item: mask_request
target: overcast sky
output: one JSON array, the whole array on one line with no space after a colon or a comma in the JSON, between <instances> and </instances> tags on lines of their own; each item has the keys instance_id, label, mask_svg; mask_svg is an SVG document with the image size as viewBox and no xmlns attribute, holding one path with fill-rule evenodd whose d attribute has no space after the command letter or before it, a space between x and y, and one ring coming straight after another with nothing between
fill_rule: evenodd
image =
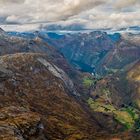
<instances>
[{"instance_id":1,"label":"overcast sky","mask_svg":"<svg viewBox=\"0 0 140 140\"><path fill-rule=\"evenodd\" d=\"M56 26L61 25L62 27L73 26L90 29L105 28L118 28L132 26L140 26L140 0L0 0L0 26L7 30L19 30L23 31L26 30L32 30L40 28L44 28L50 25Z\"/></svg>"}]
</instances>

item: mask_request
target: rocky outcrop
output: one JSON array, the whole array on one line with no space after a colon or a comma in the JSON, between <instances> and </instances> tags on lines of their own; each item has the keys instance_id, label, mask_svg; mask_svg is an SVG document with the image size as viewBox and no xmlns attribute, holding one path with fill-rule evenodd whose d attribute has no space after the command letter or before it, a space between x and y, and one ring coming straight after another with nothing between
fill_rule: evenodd
<instances>
[{"instance_id":1,"label":"rocky outcrop","mask_svg":"<svg viewBox=\"0 0 140 140\"><path fill-rule=\"evenodd\" d=\"M65 83L63 77L59 77L59 72L63 71L59 68L55 67L55 66L45 55L37 54L30 53L30 54L23 53L21 54L7 55L0 57L0 62L3 67L5 74L10 71L10 75L0 82L0 111L1 109L0 126L1 136L6 138L10 137L14 139L30 139L28 140L36 139L40 140L45 139L74 139L93 139L97 137L105 138L104 129L102 135L98 134L98 130L102 130L98 123L94 119L90 117L90 114L86 112L84 108L73 96L69 94L68 88Z\"/></svg>"},{"instance_id":2,"label":"rocky outcrop","mask_svg":"<svg viewBox=\"0 0 140 140\"><path fill-rule=\"evenodd\" d=\"M72 81L63 70L57 67L56 65L52 64L51 64L44 59L42 58L38 58L38 61L43 64L43 65L47 67L47 68L52 74L58 78L59 78L64 82L66 86L70 91L71 93L77 96L81 96L77 93L76 92L74 89L74 85Z\"/></svg>"},{"instance_id":3,"label":"rocky outcrop","mask_svg":"<svg viewBox=\"0 0 140 140\"><path fill-rule=\"evenodd\" d=\"M64 82L70 81L67 83L66 83L73 93L74 94L76 94L75 90L71 90L74 89L73 84L71 80L69 81L69 79L68 76L71 78L73 79L76 84L77 78L79 78L79 72L72 67L66 60L62 54L55 48L53 46L49 46L44 39L39 36L38 33L38 32L33 33L35 34L29 33L26 34L27 37L24 37L25 33L22 37L21 33L17 33L17 35L9 34L4 31L3 30L0 34L0 54L1 56L4 55L20 53L38 53L45 54L47 55L49 60L54 63L55 66L58 72L59 71L61 70L57 68L60 67L63 71L64 72L60 71L59 76L60 74L63 75L58 77L62 77L67 79L63 81L66 81ZM66 74L64 74L65 72ZM33 37L30 37L31 36Z\"/></svg>"},{"instance_id":4,"label":"rocky outcrop","mask_svg":"<svg viewBox=\"0 0 140 140\"><path fill-rule=\"evenodd\" d=\"M1 27L0 29L0 33L2 37L2 34L6 34L6 33Z\"/></svg>"},{"instance_id":5,"label":"rocky outcrop","mask_svg":"<svg viewBox=\"0 0 140 140\"><path fill-rule=\"evenodd\" d=\"M36 113L30 111L26 108L20 107L11 106L7 107L4 107L0 109L0 139L3 140L23 140L27 139L34 140L32 139L41 140L47 140L47 137L46 139L43 133L42 133L44 128L40 126L44 126L43 125L41 122L40 116Z\"/></svg>"}]
</instances>

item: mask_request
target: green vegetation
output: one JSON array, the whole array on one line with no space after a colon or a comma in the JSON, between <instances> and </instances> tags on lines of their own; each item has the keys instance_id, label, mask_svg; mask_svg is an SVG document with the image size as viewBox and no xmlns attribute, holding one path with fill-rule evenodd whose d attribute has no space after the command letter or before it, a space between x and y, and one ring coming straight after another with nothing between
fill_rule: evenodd
<instances>
[{"instance_id":1,"label":"green vegetation","mask_svg":"<svg viewBox=\"0 0 140 140\"><path fill-rule=\"evenodd\" d=\"M140 130L140 121L137 120L139 120L139 116L136 111L133 107L129 107L120 109L115 108L112 104L107 104L97 101L95 101L91 98L89 98L88 101L88 103L90 107L93 111L107 114L112 114L114 116L115 120L122 124L125 128L126 129L134 129L137 124L137 128L139 128Z\"/></svg>"},{"instance_id":2,"label":"green vegetation","mask_svg":"<svg viewBox=\"0 0 140 140\"><path fill-rule=\"evenodd\" d=\"M137 132L139 132L140 130L140 119L138 113L139 115L138 111L139 112L138 110L132 107L128 107L130 108L125 108L125 109L132 117L135 122L135 123L134 127Z\"/></svg>"},{"instance_id":3,"label":"green vegetation","mask_svg":"<svg viewBox=\"0 0 140 140\"><path fill-rule=\"evenodd\" d=\"M83 80L83 85L88 88L95 84L97 81L97 80L92 78L86 77L84 77Z\"/></svg>"},{"instance_id":4,"label":"green vegetation","mask_svg":"<svg viewBox=\"0 0 140 140\"><path fill-rule=\"evenodd\" d=\"M123 125L124 125L125 129L133 129L135 123L135 119L134 121L132 117L127 111L117 110L113 112L114 114L115 119L120 123Z\"/></svg>"},{"instance_id":5,"label":"green vegetation","mask_svg":"<svg viewBox=\"0 0 140 140\"><path fill-rule=\"evenodd\" d=\"M128 108L123 108L123 110L129 113L133 119L133 120L137 120L139 117L138 113L137 115L137 110L135 108L131 107L126 107Z\"/></svg>"},{"instance_id":6,"label":"green vegetation","mask_svg":"<svg viewBox=\"0 0 140 140\"><path fill-rule=\"evenodd\" d=\"M116 110L112 105L108 104L101 103L97 101L95 101L91 98L88 99L88 103L90 107L90 108L97 112L107 113L112 112Z\"/></svg>"},{"instance_id":7,"label":"green vegetation","mask_svg":"<svg viewBox=\"0 0 140 140\"><path fill-rule=\"evenodd\" d=\"M109 99L111 95L111 93L109 89L105 87L101 89L101 92L105 95L107 95L105 96Z\"/></svg>"},{"instance_id":8,"label":"green vegetation","mask_svg":"<svg viewBox=\"0 0 140 140\"><path fill-rule=\"evenodd\" d=\"M120 123L125 124L123 125L127 128L125 129L130 129L134 128L136 122L139 118L139 114L138 116L136 109L132 107L126 107L128 108L123 108L118 112L116 112L116 116L117 114L116 118ZM120 112L123 114L118 113Z\"/></svg>"},{"instance_id":9,"label":"green vegetation","mask_svg":"<svg viewBox=\"0 0 140 140\"><path fill-rule=\"evenodd\" d=\"M110 93L109 89L104 87L104 88L101 89L101 91L105 94L110 94Z\"/></svg>"},{"instance_id":10,"label":"green vegetation","mask_svg":"<svg viewBox=\"0 0 140 140\"><path fill-rule=\"evenodd\" d=\"M140 100L138 99L136 99L135 102L135 106L138 108L140 108Z\"/></svg>"}]
</instances>

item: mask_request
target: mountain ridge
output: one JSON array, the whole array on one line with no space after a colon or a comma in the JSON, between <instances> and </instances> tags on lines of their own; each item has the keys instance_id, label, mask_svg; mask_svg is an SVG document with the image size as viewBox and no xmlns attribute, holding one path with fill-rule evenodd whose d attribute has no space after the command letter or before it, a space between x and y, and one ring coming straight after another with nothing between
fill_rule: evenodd
<instances>
[{"instance_id":1,"label":"mountain ridge","mask_svg":"<svg viewBox=\"0 0 140 140\"><path fill-rule=\"evenodd\" d=\"M59 38L56 34L52 34L49 36L45 34L41 35L39 32L25 34L21 35L20 33L13 35L2 31L0 41L0 111L0 128L1 136L8 140L9 137L19 139L36 139L41 140L54 139L75 139L88 140L99 139L103 140L122 139L125 137L127 139L139 138L139 101L139 36L130 34L118 34L110 35L98 31L88 34L84 33L84 34L79 33L74 35L70 34L64 35ZM79 66L73 65L65 53L69 48L73 50L67 51L73 55L72 59L80 60L91 67L91 72L89 69L85 72L79 68L87 66L76 62ZM94 63L89 63L90 57L93 57ZM100 63L96 63L95 59L100 59ZM28 118L27 116L33 117L33 119ZM69 44L68 48L64 45ZM87 55L89 51L91 55ZM53 45L47 45L53 43ZM93 70L95 66L95 72Z\"/></svg>"}]
</instances>

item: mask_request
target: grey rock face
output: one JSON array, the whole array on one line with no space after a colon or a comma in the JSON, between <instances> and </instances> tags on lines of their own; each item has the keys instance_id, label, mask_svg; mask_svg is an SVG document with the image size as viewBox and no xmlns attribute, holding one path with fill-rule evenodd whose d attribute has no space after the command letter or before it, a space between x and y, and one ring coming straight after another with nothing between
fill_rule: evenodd
<instances>
[{"instance_id":1,"label":"grey rock face","mask_svg":"<svg viewBox=\"0 0 140 140\"><path fill-rule=\"evenodd\" d=\"M52 74L58 78L59 78L64 82L66 86L74 95L78 95L79 96L78 92L77 94L76 91L74 89L74 85L72 81L64 71L56 66L56 65L50 63L44 59L42 58L38 58L38 61L44 65L46 68L47 66L47 68Z\"/></svg>"}]
</instances>

